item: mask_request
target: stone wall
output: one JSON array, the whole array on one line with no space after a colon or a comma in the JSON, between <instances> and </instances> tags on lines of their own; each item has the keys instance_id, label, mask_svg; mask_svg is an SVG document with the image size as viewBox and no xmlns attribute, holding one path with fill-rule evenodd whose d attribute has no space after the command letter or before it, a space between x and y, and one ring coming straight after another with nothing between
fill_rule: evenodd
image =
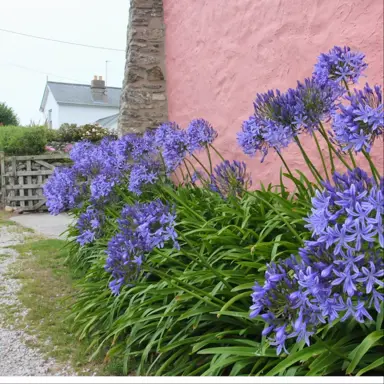
<instances>
[{"instance_id":1,"label":"stone wall","mask_svg":"<svg viewBox=\"0 0 384 384\"><path fill-rule=\"evenodd\" d=\"M162 0L131 0L128 29L125 74L121 99L119 122L119 134L130 133L141 133L150 128L154 128L167 119L167 103L165 76L164 38L163 5Z\"/></svg>"}]
</instances>

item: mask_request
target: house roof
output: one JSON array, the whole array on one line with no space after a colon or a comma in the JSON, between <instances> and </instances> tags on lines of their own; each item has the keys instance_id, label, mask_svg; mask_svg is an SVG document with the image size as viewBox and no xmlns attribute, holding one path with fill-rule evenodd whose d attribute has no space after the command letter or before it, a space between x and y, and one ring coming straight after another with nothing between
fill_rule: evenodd
<instances>
[{"instance_id":1,"label":"house roof","mask_svg":"<svg viewBox=\"0 0 384 384\"><path fill-rule=\"evenodd\" d=\"M102 127L109 128L113 126L117 121L119 116L119 114L113 114L115 115L108 116L104 118L102 118L96 121L95 124L98 124L102 126Z\"/></svg>"},{"instance_id":2,"label":"house roof","mask_svg":"<svg viewBox=\"0 0 384 384\"><path fill-rule=\"evenodd\" d=\"M106 87L106 98L102 101L98 100L94 100L90 85L84 84L79 84L55 82L48 81L45 89L43 98L41 103L40 110L43 111L45 106L49 91L50 91L58 104L72 104L77 105L100 106L118 108L120 104L121 88L113 87Z\"/></svg>"}]
</instances>

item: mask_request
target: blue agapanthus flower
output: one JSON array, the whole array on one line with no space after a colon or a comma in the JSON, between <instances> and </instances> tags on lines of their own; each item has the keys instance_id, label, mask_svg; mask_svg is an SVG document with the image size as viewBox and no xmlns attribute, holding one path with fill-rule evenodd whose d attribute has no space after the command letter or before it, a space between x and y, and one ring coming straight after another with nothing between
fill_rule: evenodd
<instances>
[{"instance_id":1,"label":"blue agapanthus flower","mask_svg":"<svg viewBox=\"0 0 384 384\"><path fill-rule=\"evenodd\" d=\"M211 189L219 193L222 197L235 196L241 196L245 190L247 190L252 184L250 175L247 172L246 164L243 162L235 161L231 162L226 160L221 163L215 167L214 172L211 178Z\"/></svg>"},{"instance_id":2,"label":"blue agapanthus flower","mask_svg":"<svg viewBox=\"0 0 384 384\"><path fill-rule=\"evenodd\" d=\"M307 132L311 133L319 127L320 121L328 119L335 110L335 102L341 94L340 88L333 84L326 84L322 87L312 79L307 79L302 83L298 82L297 89L290 89L285 93L270 91L264 94L258 94L254 104L255 114L243 123L242 130L238 135L238 143L243 149L244 153L253 156L258 152L262 152L262 162L269 151L270 147L279 152L293 141L295 137L303 132Z\"/></svg>"},{"instance_id":3,"label":"blue agapanthus flower","mask_svg":"<svg viewBox=\"0 0 384 384\"><path fill-rule=\"evenodd\" d=\"M77 175L74 169L70 167L56 167L53 173L44 185L43 190L44 195L47 199L46 204L50 213L56 215L67 210L77 207L81 201L82 187L77 181Z\"/></svg>"},{"instance_id":4,"label":"blue agapanthus flower","mask_svg":"<svg viewBox=\"0 0 384 384\"><path fill-rule=\"evenodd\" d=\"M110 284L110 288L114 294L118 294L122 286L133 282L137 277L146 254L150 252L155 248L162 248L166 242L172 241L174 247L178 249L177 234L174 228L176 217L174 209L158 200L155 200L149 203L137 203L132 206L126 205L122 211L121 217L118 221L119 233L111 239L108 245L107 253L106 270L111 273L114 278Z\"/></svg>"},{"instance_id":5,"label":"blue agapanthus flower","mask_svg":"<svg viewBox=\"0 0 384 384\"><path fill-rule=\"evenodd\" d=\"M376 85L373 90L367 83L363 90L355 90L351 96L346 96L345 99L349 101L350 105L339 105L340 112L334 115L332 127L334 132L334 140L345 150L351 149L357 152L364 150L369 152L376 138L384 134L384 111L382 95L382 91L380 87Z\"/></svg>"},{"instance_id":6,"label":"blue agapanthus flower","mask_svg":"<svg viewBox=\"0 0 384 384\"><path fill-rule=\"evenodd\" d=\"M132 159L132 153L134 149L136 141L138 140L139 136L136 134L126 134L120 138L116 141L115 152L120 162L126 162Z\"/></svg>"},{"instance_id":7,"label":"blue agapanthus flower","mask_svg":"<svg viewBox=\"0 0 384 384\"><path fill-rule=\"evenodd\" d=\"M132 165L131 170L129 175L128 190L138 195L141 195L144 186L156 183L159 179L161 169L159 161L147 161L143 160L139 162Z\"/></svg>"},{"instance_id":8,"label":"blue agapanthus flower","mask_svg":"<svg viewBox=\"0 0 384 384\"><path fill-rule=\"evenodd\" d=\"M270 147L278 151L290 144L296 134L294 127L295 125L295 100L292 90L283 95L279 90L270 90L262 94L257 94L254 104L255 114L243 123L242 130L238 135L238 144L242 147L244 152L252 156L259 152L263 155L261 161L263 161Z\"/></svg>"},{"instance_id":9,"label":"blue agapanthus flower","mask_svg":"<svg viewBox=\"0 0 384 384\"><path fill-rule=\"evenodd\" d=\"M258 125L255 116L250 116L249 119L244 121L242 125L242 130L237 135L238 144L241 146L245 154L253 157L259 152L263 153L262 154L261 162L263 162L268 152L269 147L264 138L263 133L262 127Z\"/></svg>"},{"instance_id":10,"label":"blue agapanthus flower","mask_svg":"<svg viewBox=\"0 0 384 384\"><path fill-rule=\"evenodd\" d=\"M307 220L308 226L312 233L312 240L306 241L297 258L293 256L289 259L268 266L263 287L256 283L252 296L251 317L260 316L268 323L264 333L269 336L270 344L276 346L278 353L286 351L286 343L293 337L297 341L304 340L309 345L311 337L322 323L331 323L337 319L344 321L352 317L359 322L372 321L372 311L380 312L384 296L384 262L381 254L384 244L383 228L384 202L383 196L384 192L383 182L379 185L363 171L358 168L344 175L334 174L334 185L325 182L325 190L318 192L312 201L312 211Z\"/></svg>"},{"instance_id":11,"label":"blue agapanthus flower","mask_svg":"<svg viewBox=\"0 0 384 384\"><path fill-rule=\"evenodd\" d=\"M156 141L155 131L148 130L141 136L137 136L135 141L133 143L132 154L131 152L132 158L136 161L143 161L154 160L158 157L159 153Z\"/></svg>"},{"instance_id":12,"label":"blue agapanthus flower","mask_svg":"<svg viewBox=\"0 0 384 384\"><path fill-rule=\"evenodd\" d=\"M314 68L313 77L319 84L324 85L330 81L338 83L344 81L348 83L357 83L358 80L362 75L367 66L364 60L365 56L364 54L357 52L353 52L350 47L341 47L335 46L326 54L321 54Z\"/></svg>"},{"instance_id":13,"label":"blue agapanthus flower","mask_svg":"<svg viewBox=\"0 0 384 384\"><path fill-rule=\"evenodd\" d=\"M119 178L115 176L110 177L104 174L100 174L94 178L91 182L90 187L90 200L94 203L99 203L99 204L107 202L113 191L113 188L119 183Z\"/></svg>"},{"instance_id":14,"label":"blue agapanthus flower","mask_svg":"<svg viewBox=\"0 0 384 384\"><path fill-rule=\"evenodd\" d=\"M156 129L155 138L157 146L161 149L161 151L168 173L174 172L182 162L187 155L188 143L188 137L185 131L181 129L176 123L169 122L161 125Z\"/></svg>"},{"instance_id":15,"label":"blue agapanthus flower","mask_svg":"<svg viewBox=\"0 0 384 384\"><path fill-rule=\"evenodd\" d=\"M293 91L295 102L295 131L299 132L300 129L310 133L319 127L319 123L325 120L329 120L331 116L336 110L336 101L342 94L341 88L328 83L322 86L312 79L307 78L303 83L299 82L297 88Z\"/></svg>"},{"instance_id":16,"label":"blue agapanthus flower","mask_svg":"<svg viewBox=\"0 0 384 384\"><path fill-rule=\"evenodd\" d=\"M206 145L212 144L218 135L218 133L214 129L209 122L203 119L193 119L187 128L188 148L189 154L193 154L196 150L200 150L206 147Z\"/></svg>"},{"instance_id":17,"label":"blue agapanthus flower","mask_svg":"<svg viewBox=\"0 0 384 384\"><path fill-rule=\"evenodd\" d=\"M89 206L84 213L79 216L76 226L79 231L76 241L82 246L86 244L94 242L98 238L103 234L101 229L104 222L104 214L102 210L100 210L93 206Z\"/></svg>"}]
</instances>

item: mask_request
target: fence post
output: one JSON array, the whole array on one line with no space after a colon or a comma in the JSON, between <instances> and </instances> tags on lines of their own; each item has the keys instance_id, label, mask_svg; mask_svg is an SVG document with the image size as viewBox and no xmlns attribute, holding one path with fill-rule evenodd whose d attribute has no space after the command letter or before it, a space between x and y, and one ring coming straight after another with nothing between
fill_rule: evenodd
<instances>
[{"instance_id":1,"label":"fence post","mask_svg":"<svg viewBox=\"0 0 384 384\"><path fill-rule=\"evenodd\" d=\"M5 153L1 151L0 152L0 180L1 194L1 198L0 202L3 203L4 207L6 204L6 185L5 166Z\"/></svg>"}]
</instances>

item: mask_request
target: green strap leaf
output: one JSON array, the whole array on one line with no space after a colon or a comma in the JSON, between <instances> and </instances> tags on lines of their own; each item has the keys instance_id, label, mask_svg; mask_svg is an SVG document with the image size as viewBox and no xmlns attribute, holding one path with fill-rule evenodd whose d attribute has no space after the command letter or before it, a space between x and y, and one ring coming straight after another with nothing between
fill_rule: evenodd
<instances>
[{"instance_id":1,"label":"green strap leaf","mask_svg":"<svg viewBox=\"0 0 384 384\"><path fill-rule=\"evenodd\" d=\"M380 357L380 358L376 360L370 364L366 367L357 372L357 376L360 376L369 371L378 367L382 367L384 364L384 357Z\"/></svg>"},{"instance_id":2,"label":"green strap leaf","mask_svg":"<svg viewBox=\"0 0 384 384\"><path fill-rule=\"evenodd\" d=\"M326 350L325 345L315 344L310 347L304 349L290 355L285 358L271 370L265 376L273 376L285 371L288 368L295 363L302 360L307 360L315 355L320 354Z\"/></svg>"},{"instance_id":3,"label":"green strap leaf","mask_svg":"<svg viewBox=\"0 0 384 384\"><path fill-rule=\"evenodd\" d=\"M352 357L352 361L351 362L347 368L346 372L347 374L351 374L355 369L363 357L375 343L379 340L384 336L384 332L382 331L374 331L367 336L356 349L351 352L350 356Z\"/></svg>"}]
</instances>

